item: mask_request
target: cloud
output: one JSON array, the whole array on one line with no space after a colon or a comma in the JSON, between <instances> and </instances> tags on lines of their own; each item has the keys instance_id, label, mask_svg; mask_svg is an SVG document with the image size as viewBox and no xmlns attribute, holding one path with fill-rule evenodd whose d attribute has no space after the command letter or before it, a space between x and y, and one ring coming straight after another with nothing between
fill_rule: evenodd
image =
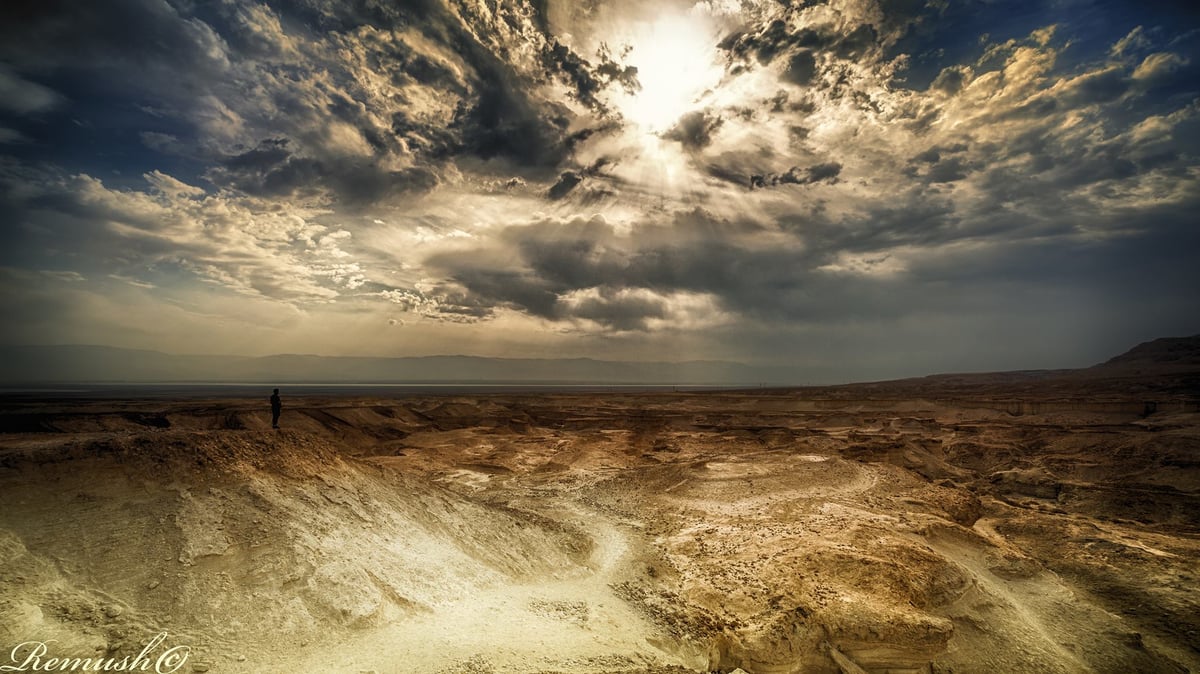
<instances>
[{"instance_id":1,"label":"cloud","mask_svg":"<svg viewBox=\"0 0 1200 674\"><path fill-rule=\"evenodd\" d=\"M73 282L83 282L87 279L78 272L72 271L41 270L41 274L56 281Z\"/></svg>"},{"instance_id":2,"label":"cloud","mask_svg":"<svg viewBox=\"0 0 1200 674\"><path fill-rule=\"evenodd\" d=\"M403 311L425 318L441 322L460 323L473 323L493 316L494 308L478 302L476 298L469 297L453 289L441 288L433 292L427 292L415 289L402 289L394 288L378 291L377 295L385 299Z\"/></svg>"},{"instance_id":3,"label":"cloud","mask_svg":"<svg viewBox=\"0 0 1200 674\"><path fill-rule=\"evenodd\" d=\"M624 91L632 93L641 89L641 85L637 78L637 68L620 64L612 58L611 52L603 45L598 53L599 63L595 66L556 39L550 41L543 53L543 62L550 71L560 74L571 86L572 96L586 107L601 113L609 113L608 107L598 96L614 83L620 86Z\"/></svg>"},{"instance_id":4,"label":"cloud","mask_svg":"<svg viewBox=\"0 0 1200 674\"><path fill-rule=\"evenodd\" d=\"M790 56L784 73L787 80L798 85L807 85L814 81L818 71L817 61L812 50L805 49L799 49Z\"/></svg>"},{"instance_id":5,"label":"cloud","mask_svg":"<svg viewBox=\"0 0 1200 674\"><path fill-rule=\"evenodd\" d=\"M944 68L933 81L930 86L931 89L938 90L952 95L960 92L967 83L969 83L973 76L972 70L970 66L958 64Z\"/></svg>"},{"instance_id":6,"label":"cloud","mask_svg":"<svg viewBox=\"0 0 1200 674\"><path fill-rule=\"evenodd\" d=\"M1133 79L1143 83L1152 84L1166 80L1188 63L1187 59L1177 54L1168 52L1159 52L1148 55L1137 67L1132 74Z\"/></svg>"},{"instance_id":7,"label":"cloud","mask_svg":"<svg viewBox=\"0 0 1200 674\"><path fill-rule=\"evenodd\" d=\"M20 115L29 115L46 111L55 107L62 103L63 97L48 87L23 79L8 68L0 64L0 110L6 111Z\"/></svg>"},{"instance_id":8,"label":"cloud","mask_svg":"<svg viewBox=\"0 0 1200 674\"><path fill-rule=\"evenodd\" d=\"M746 320L812 325L835 321L898 319L916 304L933 313L950 315L962 309L964 297L991 295L1015 284L1017 295L1036 302L1036 286L1087 288L1103 285L1105 259L1138 242L1152 248L1173 240L1179 245L1183 230L1162 229L1157 208L1148 211L1134 223L1093 214L1095 232L1119 226L1125 233L1100 237L1074 228L996 228L989 232L960 230L963 217L948 204L929 206L914 192L890 206L881 198L848 222L806 219L792 230L768 236L770 226L761 222L759 231L697 213L678 213L672 227L643 222L624 233L600 220L546 221L508 228L488 243L495 251L467 251L428 260L429 267L444 270L455 285L483 306L512 309L546 320L571 324L584 320L614 331L651 330L668 323L673 297L702 297L714 315ZM1174 264L1170 268L1139 267L1154 277L1185 272L1186 265ZM1083 266L1054 264L1058 258L1088 261ZM1017 273L1019 259L1040 267ZM1011 212L994 214L995 218L1015 217ZM1162 249L1145 259L1162 259Z\"/></svg>"},{"instance_id":9,"label":"cloud","mask_svg":"<svg viewBox=\"0 0 1200 674\"><path fill-rule=\"evenodd\" d=\"M966 158L969 147L962 143L948 146L933 146L913 156L905 170L906 175L933 183L950 183L966 179L970 172L980 169L980 164Z\"/></svg>"},{"instance_id":10,"label":"cloud","mask_svg":"<svg viewBox=\"0 0 1200 674\"><path fill-rule=\"evenodd\" d=\"M22 78L21 70L61 73L119 83L118 94L153 101L145 117L116 114L112 99L86 88L71 93L74 102L89 114L110 116L132 126L146 149L214 163L205 174L217 185L254 195L315 197L359 209L434 188L456 160L470 158L511 164L521 170L552 171L569 160L575 146L601 125L590 113L604 111L598 96L609 87L636 88L636 73L604 51L593 64L547 34L539 9L525 2L487 12L435 2L388 6L315 2L300 6L272 6L251 1L221 4L204 13L149 0L123 0L101 12L73 8L72 20L60 20L67 9L52 2L27 12L0 52L16 69L0 72L5 104L26 113L48 109L63 100L58 94ZM583 109L564 104L547 77L569 84ZM71 55L48 46L72 43ZM157 35L152 42L134 36Z\"/></svg>"},{"instance_id":11,"label":"cloud","mask_svg":"<svg viewBox=\"0 0 1200 674\"><path fill-rule=\"evenodd\" d=\"M696 150L705 148L711 144L714 135L724 122L721 118L704 111L695 111L684 114L675 125L661 135L664 139L678 142L687 149Z\"/></svg>"},{"instance_id":12,"label":"cloud","mask_svg":"<svg viewBox=\"0 0 1200 674\"><path fill-rule=\"evenodd\" d=\"M156 170L144 175L152 190L169 198L178 199L191 199L205 195L205 190L199 187L186 184L165 173Z\"/></svg>"},{"instance_id":13,"label":"cloud","mask_svg":"<svg viewBox=\"0 0 1200 674\"><path fill-rule=\"evenodd\" d=\"M750 177L750 189L789 184L805 185L823 182L836 183L842 168L841 164L834 162L827 162L818 164L802 169L798 167L793 167L786 172L781 174L754 175Z\"/></svg>"},{"instance_id":14,"label":"cloud","mask_svg":"<svg viewBox=\"0 0 1200 674\"><path fill-rule=\"evenodd\" d=\"M322 159L296 155L291 150L287 138L266 139L253 149L226 158L206 175L209 180L224 187L231 187L250 195L266 197L322 197L324 201L352 208L373 205L404 194L427 192L435 187L440 180L432 170L417 166L395 169L382 166L370 158L341 156Z\"/></svg>"},{"instance_id":15,"label":"cloud","mask_svg":"<svg viewBox=\"0 0 1200 674\"><path fill-rule=\"evenodd\" d=\"M644 329L656 322L663 323L682 297L705 298L706 306L725 312L755 312L779 303L778 291L784 287L799 288L805 275L803 260L809 257L794 243L788 250L747 242L743 245L732 243L724 236L739 227L701 212L682 212L675 215L675 224L697 226L690 237L673 236L673 228L643 223L623 235L603 219L540 222L506 229L494 243L504 252L497 255L482 253L437 256L428 263L448 272L450 278L485 305L512 308L545 319L557 321L587 320L617 331ZM472 260L511 260L506 264L481 267ZM769 302L763 284L774 287Z\"/></svg>"},{"instance_id":16,"label":"cloud","mask_svg":"<svg viewBox=\"0 0 1200 674\"><path fill-rule=\"evenodd\" d=\"M560 174L558 181L549 189L547 194L550 199L555 200L562 199L584 180L581 173L573 171L566 171Z\"/></svg>"},{"instance_id":17,"label":"cloud","mask_svg":"<svg viewBox=\"0 0 1200 674\"><path fill-rule=\"evenodd\" d=\"M187 148L180 142L179 138L171 134L151 131L144 131L139 133L139 137L143 144L150 149L165 155L183 155L187 153Z\"/></svg>"},{"instance_id":18,"label":"cloud","mask_svg":"<svg viewBox=\"0 0 1200 674\"><path fill-rule=\"evenodd\" d=\"M660 240L659 244L642 250L602 220L560 222L545 222L507 229L497 243L505 253L496 257L484 254L439 256L430 263L447 271L451 282L482 306L513 309L556 322L583 323L614 331L641 331L724 321L729 317L702 281L704 271L668 265L669 269L657 269L656 263L665 256L682 254L667 243L662 229L642 227L630 234ZM512 264L482 267L470 262L486 258L503 259L511 255Z\"/></svg>"},{"instance_id":19,"label":"cloud","mask_svg":"<svg viewBox=\"0 0 1200 674\"><path fill-rule=\"evenodd\" d=\"M190 277L242 294L286 302L324 302L362 285L361 269L342 248L350 233L313 222L318 213L298 208L283 208L240 198L206 194L204 190L157 171L144 176L151 189L145 192L110 189L100 180L84 174L67 177L4 200L7 208L35 228L26 244L32 253L74 242L89 253L74 274L95 267L121 276L138 277L147 274Z\"/></svg>"},{"instance_id":20,"label":"cloud","mask_svg":"<svg viewBox=\"0 0 1200 674\"><path fill-rule=\"evenodd\" d=\"M622 288L598 287L568 292L557 303L561 320L567 320L590 329L596 328L617 333L632 332L693 330L725 324L731 317L719 309L711 296L703 293L675 292L663 292L645 288Z\"/></svg>"},{"instance_id":21,"label":"cloud","mask_svg":"<svg viewBox=\"0 0 1200 674\"><path fill-rule=\"evenodd\" d=\"M29 142L29 139L23 134L16 130L4 127L0 127L0 144L16 144Z\"/></svg>"},{"instance_id":22,"label":"cloud","mask_svg":"<svg viewBox=\"0 0 1200 674\"><path fill-rule=\"evenodd\" d=\"M694 112L667 137L711 154L720 152L728 164L697 157L688 160L701 175L739 186L822 185L819 196L793 203L771 198L758 207L773 215L757 220L759 234L750 239L731 238L733 219L719 219L721 234L710 238L689 236L692 226L670 229L675 238L668 244L656 225L641 220L627 226L627 234L591 220L508 228L494 244L503 253L477 251L427 261L485 304L506 307L562 323L586 318L615 330L647 329L664 305L641 293L692 293L712 299L714 308L749 320L798 324L872 316L878 320L919 302L934 312L950 313L960 308L959 293L989 293L1016 280L1013 251L1035 251L1049 261L1058 255L1085 255L1090 260L1114 253L1136 241L1178 240L1181 232L1159 233L1158 207L1180 208L1192 199L1196 134L1188 136L1188 155L1170 150L1161 140L1197 122L1196 110L1175 109L1168 124L1162 114L1122 121L1137 63L1102 61L1069 70L1055 70L1059 49L1050 30L1036 31L1028 39L983 46L979 59L952 70L945 70L933 81L928 99L915 90L877 88L894 76L889 63L878 61L869 69L847 71L843 86L819 86L804 106L780 106L718 117ZM819 161L778 171L751 173L738 166L785 154L765 145L745 148L748 139L781 138L788 155L809 156ZM1065 268L1042 283L1084 289L1101 285L1099 267ZM725 218L732 218L743 202L731 192ZM951 293L931 290L953 279L960 289ZM722 119L721 135L707 133L712 119ZM509 260L508 264L469 264L466 260ZM791 130L798 127L819 130L796 136ZM1143 102L1143 112L1168 102ZM950 86L947 71L961 76ZM947 274L952 267L967 277Z\"/></svg>"},{"instance_id":23,"label":"cloud","mask_svg":"<svg viewBox=\"0 0 1200 674\"><path fill-rule=\"evenodd\" d=\"M1149 38L1143 26L1139 25L1134 28L1125 36L1112 45L1110 52L1113 56L1120 57L1143 50L1151 46L1152 42Z\"/></svg>"},{"instance_id":24,"label":"cloud","mask_svg":"<svg viewBox=\"0 0 1200 674\"><path fill-rule=\"evenodd\" d=\"M712 56L711 79L671 104L656 136L621 116L624 102L657 100L629 59L649 52L635 27L673 14L645 3L477 2L227 2L210 5L118 0L101 8L52 2L0 9L0 206L8 216L0 256L17 289L45 286L46 306L115 329L86 304L137 298L138 306L192 302L214 323L279 310L279 326L327 317L380 348L398 348L379 326L406 323L405 343L466 350L573 344L579 349L672 349L676 339L734 358L816 333L830 343L874 344L866 331L940 340L938 329L985 336L1002 324L1037 330L1059 315L1098 329L1135 315L1155 332L1196 314L1187 252L1195 243L1183 220L1197 208L1200 122L1192 16L1130 5L1127 12L1080 0L1080 12L1014 11L1004 3L873 0L785 3L769 0L681 4L696 32L687 53ZM1135 296L1139 275L1157 288L1153 307ZM1047 326L1064 341L1077 329ZM1106 16L1103 32L1081 17ZM167 334L143 320L139 334Z\"/></svg>"}]
</instances>

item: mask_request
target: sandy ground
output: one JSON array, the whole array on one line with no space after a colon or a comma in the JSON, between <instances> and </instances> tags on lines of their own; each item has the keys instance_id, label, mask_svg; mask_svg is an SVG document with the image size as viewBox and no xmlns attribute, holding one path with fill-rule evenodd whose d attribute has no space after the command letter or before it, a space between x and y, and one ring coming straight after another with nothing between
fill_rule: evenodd
<instances>
[{"instance_id":1,"label":"sandy ground","mask_svg":"<svg viewBox=\"0 0 1200 674\"><path fill-rule=\"evenodd\" d=\"M0 415L0 591L0 665L21 641L50 641L49 655L116 658L136 655L157 633L191 649L181 671L243 672L648 673L709 672L1200 672L1200 415L1188 400L1146 409L1139 398L928 398L853 397L853 391L423 397L394 400L290 399L278 432L258 401L6 402Z\"/></svg>"}]
</instances>

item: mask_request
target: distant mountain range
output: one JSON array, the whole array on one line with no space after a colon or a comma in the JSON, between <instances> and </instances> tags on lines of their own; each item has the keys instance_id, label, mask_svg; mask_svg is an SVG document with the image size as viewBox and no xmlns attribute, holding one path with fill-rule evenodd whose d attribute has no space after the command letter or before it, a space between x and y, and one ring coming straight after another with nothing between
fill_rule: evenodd
<instances>
[{"instance_id":1,"label":"distant mountain range","mask_svg":"<svg viewBox=\"0 0 1200 674\"><path fill-rule=\"evenodd\" d=\"M1200 364L1200 335L1190 337L1162 338L1140 344L1126 352L1109 360L1091 369L1109 369L1168 368L1189 367Z\"/></svg>"},{"instance_id":2,"label":"distant mountain range","mask_svg":"<svg viewBox=\"0 0 1200 674\"><path fill-rule=\"evenodd\" d=\"M257 357L174 355L159 352L83 345L77 346L22 346L0 347L0 384L191 382L195 383L355 383L359 384L414 383L523 383L578 384L783 385L800 383L798 372L776 367L758 367L724 361L654 362L607 361L588 359L517 359L458 356L404 357L393 358L280 355Z\"/></svg>"},{"instance_id":3,"label":"distant mountain range","mask_svg":"<svg viewBox=\"0 0 1200 674\"><path fill-rule=\"evenodd\" d=\"M1116 357L1087 368L1073 369L935 374L923 377L873 382L865 382L828 387L807 387L810 395L816 394L842 398L905 397L930 398L1060 397L1064 398L1115 399L1132 397L1145 399L1200 398L1200 334L1191 337L1163 338L1143 343Z\"/></svg>"},{"instance_id":4,"label":"distant mountain range","mask_svg":"<svg viewBox=\"0 0 1200 674\"><path fill-rule=\"evenodd\" d=\"M0 346L0 385L21 385L75 383L155 383L400 384L461 383L645 385L650 384L757 386L803 386L806 374L797 369L755 366L725 361L649 362L611 361L588 359L517 359L459 356L401 357L393 358L280 355L257 357L182 355L100 346ZM1041 381L1164 376L1200 372L1200 335L1190 337L1157 339L1137 346L1125 353L1093 367L1076 370L1041 370L994 373L946 374L902 381L923 386L936 384L938 388Z\"/></svg>"}]
</instances>

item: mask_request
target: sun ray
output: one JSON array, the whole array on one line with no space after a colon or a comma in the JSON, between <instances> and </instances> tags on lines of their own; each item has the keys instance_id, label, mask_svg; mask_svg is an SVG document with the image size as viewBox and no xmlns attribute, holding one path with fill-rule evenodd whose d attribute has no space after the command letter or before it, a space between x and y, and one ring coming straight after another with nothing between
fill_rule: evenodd
<instances>
[{"instance_id":1,"label":"sun ray","mask_svg":"<svg viewBox=\"0 0 1200 674\"><path fill-rule=\"evenodd\" d=\"M643 134L657 134L671 127L683 114L697 107L704 95L720 81L723 73L716 46L719 39L717 27L710 18L700 12L678 12L662 14L650 20L639 21L630 27L626 43L631 47L626 62L636 67L640 90L618 94L616 105L622 116L639 127Z\"/></svg>"}]
</instances>

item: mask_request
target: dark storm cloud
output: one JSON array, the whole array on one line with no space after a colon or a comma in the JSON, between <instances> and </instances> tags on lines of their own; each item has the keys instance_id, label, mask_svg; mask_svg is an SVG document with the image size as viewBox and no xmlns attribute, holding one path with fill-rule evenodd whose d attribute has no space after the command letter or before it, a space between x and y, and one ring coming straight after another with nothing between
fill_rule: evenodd
<instances>
[{"instance_id":1,"label":"dark storm cloud","mask_svg":"<svg viewBox=\"0 0 1200 674\"><path fill-rule=\"evenodd\" d=\"M917 307L936 313L968 308L967 297L983 297L1008 287L1034 302L1038 286L1058 287L1065 292L1094 292L1103 287L1134 297L1140 276L1156 287L1197 280L1196 271L1180 251L1194 244L1195 233L1173 209L1148 211L1131 222L1110 214L1093 214L1089 227L1120 227L1126 234L1098 240L1074 228L1021 222L1020 213L996 212L994 226L964 231L951 203L924 192L896 196L894 206L879 206L850 221L811 216L790 223L795 244L767 247L733 233L745 230L703 213L680 213L670 224L641 223L626 235L599 221L546 222L506 229L497 245L514 253L511 266L487 267L471 262L490 256L454 255L429 260L484 305L504 306L557 322L588 318L613 330L644 329L645 322L669 312L670 297L687 292L712 297L721 310L757 320L802 323L870 317L876 321L905 314ZM942 250L906 259L899 274L872 272L893 263L893 250ZM584 292L586 301L570 300Z\"/></svg>"},{"instance_id":2,"label":"dark storm cloud","mask_svg":"<svg viewBox=\"0 0 1200 674\"><path fill-rule=\"evenodd\" d=\"M554 321L589 319L613 330L644 329L646 321L666 315L671 297L681 292L714 296L722 309L747 316L772 320L819 319L840 315L888 312L882 285L868 281L849 283L816 271L826 260L823 253L749 247L712 236L673 241L659 226L648 226L633 233L646 244L633 246L607 226L578 222L511 229L505 235L517 249L522 268L478 268L460 256L430 260L434 266L447 269L451 277L484 303L513 308ZM582 302L571 298L585 292Z\"/></svg>"},{"instance_id":3,"label":"dark storm cloud","mask_svg":"<svg viewBox=\"0 0 1200 674\"><path fill-rule=\"evenodd\" d=\"M892 195L888 199L875 201L854 218L832 219L821 212L784 217L779 225L831 259L841 253L881 255L898 248L913 247L934 248L980 235L978 232L966 231L961 227L962 219L951 201L922 186Z\"/></svg>"},{"instance_id":4,"label":"dark storm cloud","mask_svg":"<svg viewBox=\"0 0 1200 674\"><path fill-rule=\"evenodd\" d=\"M796 175L796 168L793 168L787 175L787 181L781 180L781 182L794 182L798 184L805 184L825 181L834 182L840 173L842 166L835 162L828 162L808 167L804 172L803 176Z\"/></svg>"},{"instance_id":5,"label":"dark storm cloud","mask_svg":"<svg viewBox=\"0 0 1200 674\"><path fill-rule=\"evenodd\" d=\"M550 284L532 274L510 270L470 268L455 269L452 277L455 282L465 287L470 295L481 305L495 307L513 307L542 318L562 318L561 313L556 308L558 296Z\"/></svg>"},{"instance_id":6,"label":"dark storm cloud","mask_svg":"<svg viewBox=\"0 0 1200 674\"><path fill-rule=\"evenodd\" d=\"M802 3L787 7L782 18L775 18L757 28L735 32L725 37L719 44L733 62L752 62L765 66L786 55L788 60L787 75L796 84L808 84L813 78L817 64L814 54L827 54L842 59L856 59L878 49L885 40L879 33L879 28L863 18L847 14L842 25L820 24L792 20L808 6ZM884 29L890 31L903 31L916 17L924 7L923 1L901 8L884 9Z\"/></svg>"},{"instance_id":7,"label":"dark storm cloud","mask_svg":"<svg viewBox=\"0 0 1200 674\"><path fill-rule=\"evenodd\" d=\"M814 165L806 168L794 167L783 173L757 174L750 176L749 185L751 189L772 187L791 184L800 185L808 185L822 182L833 183L837 181L842 168L841 164L834 162L827 162Z\"/></svg>"},{"instance_id":8,"label":"dark storm cloud","mask_svg":"<svg viewBox=\"0 0 1200 674\"><path fill-rule=\"evenodd\" d=\"M577 185L583 181L583 176L579 172L571 171L566 171L560 174L558 181L548 190L548 197L553 200L562 199L574 189Z\"/></svg>"},{"instance_id":9,"label":"dark storm cloud","mask_svg":"<svg viewBox=\"0 0 1200 674\"><path fill-rule=\"evenodd\" d=\"M964 66L959 65L947 67L941 71L930 85L931 89L939 90L949 94L954 94L960 91L968 80L969 76L968 70Z\"/></svg>"},{"instance_id":10,"label":"dark storm cloud","mask_svg":"<svg viewBox=\"0 0 1200 674\"><path fill-rule=\"evenodd\" d=\"M332 23L343 26L416 27L468 64L473 72L466 92L449 125L451 136L438 145L443 154L469 153L484 159L506 159L523 166L549 168L568 160L579 131L568 131L573 115L559 103L535 97L531 92L542 79L555 76L570 86L576 100L596 111L605 112L597 95L614 82L625 87L636 86L636 69L622 67L602 52L599 65L594 65L547 33L543 8L533 7L530 13L522 13L523 3L501 5L484 12L474 2L452 2L455 11L437 0L424 0L407 4L383 6L373 3L325 4L314 23ZM427 84L440 85L447 71L434 63L417 62ZM530 63L523 65L512 54L514 50L531 50ZM430 135L441 135L436 127Z\"/></svg>"},{"instance_id":11,"label":"dark storm cloud","mask_svg":"<svg viewBox=\"0 0 1200 674\"><path fill-rule=\"evenodd\" d=\"M395 170L386 170L366 160L346 157L321 159L295 156L289 149L287 139L268 139L252 150L226 158L206 176L216 184L256 196L281 197L314 196L326 191L337 195L338 203L353 208L377 203L398 195L424 192L435 188L439 180L435 173L420 167Z\"/></svg>"},{"instance_id":12,"label":"dark storm cloud","mask_svg":"<svg viewBox=\"0 0 1200 674\"><path fill-rule=\"evenodd\" d=\"M599 63L594 66L555 38L543 53L542 57L543 63L549 71L561 74L567 83L571 85L574 98L588 107L598 112L609 113L607 106L599 100L598 95L615 82L624 90L631 93L640 90L641 86L637 79L637 67L623 65L613 60L606 47L598 53Z\"/></svg>"},{"instance_id":13,"label":"dark storm cloud","mask_svg":"<svg viewBox=\"0 0 1200 674\"><path fill-rule=\"evenodd\" d=\"M879 46L880 38L875 27L869 23L856 23L852 26L808 25L798 27L790 21L795 12L804 10L803 6L789 8L783 18L776 18L757 29L730 34L718 44L735 60L752 60L763 66L772 62L782 55L789 54L793 57L797 54L828 53L844 59L859 57ZM908 23L904 20L896 22L901 24Z\"/></svg>"},{"instance_id":14,"label":"dark storm cloud","mask_svg":"<svg viewBox=\"0 0 1200 674\"><path fill-rule=\"evenodd\" d=\"M1101 71L1090 73L1075 79L1070 84L1070 89L1067 95L1067 103L1082 104L1110 102L1120 97L1128 91L1132 84L1132 78L1119 67L1111 67Z\"/></svg>"},{"instance_id":15,"label":"dark storm cloud","mask_svg":"<svg viewBox=\"0 0 1200 674\"><path fill-rule=\"evenodd\" d=\"M791 82L798 85L807 85L811 83L817 73L817 65L815 57L811 50L801 49L791 55L785 73L787 79Z\"/></svg>"},{"instance_id":16,"label":"dark storm cloud","mask_svg":"<svg viewBox=\"0 0 1200 674\"><path fill-rule=\"evenodd\" d=\"M605 108L596 96L602 89L601 83L594 73L591 64L561 43L555 40L543 54L543 62L549 70L561 73L572 86L574 97L580 102L592 109L601 109Z\"/></svg>"},{"instance_id":17,"label":"dark storm cloud","mask_svg":"<svg viewBox=\"0 0 1200 674\"><path fill-rule=\"evenodd\" d=\"M949 183L966 179L970 173L982 167L978 160L968 160L964 154L969 149L964 143L947 146L934 146L912 157L905 169L905 175L932 183Z\"/></svg>"},{"instance_id":18,"label":"dark storm cloud","mask_svg":"<svg viewBox=\"0 0 1200 674\"><path fill-rule=\"evenodd\" d=\"M721 118L706 111L693 111L682 116L673 127L662 134L664 139L678 142L687 149L696 150L705 148L712 142L714 134L718 131L723 123Z\"/></svg>"},{"instance_id":19,"label":"dark storm cloud","mask_svg":"<svg viewBox=\"0 0 1200 674\"><path fill-rule=\"evenodd\" d=\"M713 163L705 167L704 171L709 176L730 184L747 187L751 187L751 176L739 170Z\"/></svg>"},{"instance_id":20,"label":"dark storm cloud","mask_svg":"<svg viewBox=\"0 0 1200 674\"><path fill-rule=\"evenodd\" d=\"M494 306L481 303L477 298L452 289L442 289L437 292L429 293L412 289L396 288L373 282L367 282L358 290L362 295L379 296L404 311L417 314L424 318L450 323L472 323L491 318L494 314Z\"/></svg>"},{"instance_id":21,"label":"dark storm cloud","mask_svg":"<svg viewBox=\"0 0 1200 674\"><path fill-rule=\"evenodd\" d=\"M597 159L589 165L581 169L562 171L557 180L546 192L547 198L553 201L564 199L569 195L577 195L578 200L582 203L593 203L616 193L604 186L593 186L585 189L575 190L588 179L603 176L605 169L615 163L613 158L604 156ZM611 176L604 176L606 182L610 184L623 182Z\"/></svg>"},{"instance_id":22,"label":"dark storm cloud","mask_svg":"<svg viewBox=\"0 0 1200 674\"><path fill-rule=\"evenodd\" d=\"M732 151L718 157L716 161L703 166L701 170L706 175L727 183L752 190L787 185L810 185L820 183L833 184L838 182L843 168L841 163L833 161L819 162L806 167L794 166L781 172L763 171L758 167L764 163L776 161L776 154L768 148L760 148L757 152Z\"/></svg>"},{"instance_id":23,"label":"dark storm cloud","mask_svg":"<svg viewBox=\"0 0 1200 674\"><path fill-rule=\"evenodd\" d=\"M547 114L524 94L522 88L512 75L499 68L489 72L485 70L478 89L476 102L460 109L450 127L461 137L461 149L484 159L502 158L511 160L520 165L535 167L553 167L568 159L568 147L564 144L570 119L564 114Z\"/></svg>"},{"instance_id":24,"label":"dark storm cloud","mask_svg":"<svg viewBox=\"0 0 1200 674\"><path fill-rule=\"evenodd\" d=\"M600 107L596 95L606 86L610 78L598 77L593 66L569 49L536 30L536 22L526 25L528 18L511 14L515 7L500 7L496 17L482 17L468 2L457 5L460 14L475 21L467 24L451 14L440 2L414 3L414 7L362 8L349 15L372 26L417 26L471 68L467 81L460 83L448 76L451 70L426 57L422 60L411 58L404 72L411 76L415 70L418 81L440 88L445 81L460 89L461 99L446 128L417 122L400 110L393 116L392 131L408 130L416 147L427 145L435 159L465 153L484 159L505 159L522 166L548 168L557 166L569 158L578 132L567 130L573 117L563 105L533 96L534 85L548 74L544 70L526 70L504 56L512 48L531 48L538 54L532 59L551 76L557 75L572 86L578 100L591 108ZM513 38L524 42L509 45L494 31L499 26L516 32ZM347 14L341 7L329 7L326 11L345 22Z\"/></svg>"},{"instance_id":25,"label":"dark storm cloud","mask_svg":"<svg viewBox=\"0 0 1200 674\"><path fill-rule=\"evenodd\" d=\"M606 45L602 45L597 55L599 61L595 69L595 76L606 83L614 83L627 93L635 93L641 90L642 86L638 78L638 71L637 67L623 64L613 58L612 54Z\"/></svg>"},{"instance_id":26,"label":"dark storm cloud","mask_svg":"<svg viewBox=\"0 0 1200 674\"><path fill-rule=\"evenodd\" d=\"M619 236L611 226L601 221L548 222L507 229L502 237L517 254L518 267L481 267L471 262L478 256L441 256L429 261L485 304L514 308L550 320L590 319L617 330L635 329L647 320L664 316L669 297L680 292L714 295L724 309L752 316L778 318L826 315L846 293L833 291L834 283L814 271L828 260L826 252L765 248L729 241L729 235L745 228L695 210L677 214L671 224L639 226L627 236ZM680 237L678 226L690 226L692 235ZM583 301L574 301L571 297L587 292ZM861 303L846 311L867 310Z\"/></svg>"},{"instance_id":27,"label":"dark storm cloud","mask_svg":"<svg viewBox=\"0 0 1200 674\"><path fill-rule=\"evenodd\" d=\"M611 289L603 289L598 297L590 297L581 301L571 312L574 317L590 320L619 331L642 330L649 319L661 319L667 316L664 302L659 299L643 297L627 297Z\"/></svg>"},{"instance_id":28,"label":"dark storm cloud","mask_svg":"<svg viewBox=\"0 0 1200 674\"><path fill-rule=\"evenodd\" d=\"M111 145L122 173L130 176L165 166L185 178L209 177L217 186L257 195L312 195L356 208L435 186L448 165L465 156L505 162L520 170L551 172L570 158L576 145L604 124L581 126L566 105L537 94L538 86L555 77L570 85L580 102L599 111L598 95L607 87L636 87L636 73L602 52L592 64L547 34L543 8L514 2L486 11L472 3L429 0L391 4L355 2L172 4L155 0L120 0L107 4L11 3L0 10L0 90L7 92L0 112L56 111L57 118L24 122L4 131L12 138L32 138L43 157L59 157L92 174L98 170L82 162L76 147ZM263 153L277 138L287 140L287 155L266 166L249 166L250 159L268 160ZM104 134L87 129L104 126Z\"/></svg>"}]
</instances>

